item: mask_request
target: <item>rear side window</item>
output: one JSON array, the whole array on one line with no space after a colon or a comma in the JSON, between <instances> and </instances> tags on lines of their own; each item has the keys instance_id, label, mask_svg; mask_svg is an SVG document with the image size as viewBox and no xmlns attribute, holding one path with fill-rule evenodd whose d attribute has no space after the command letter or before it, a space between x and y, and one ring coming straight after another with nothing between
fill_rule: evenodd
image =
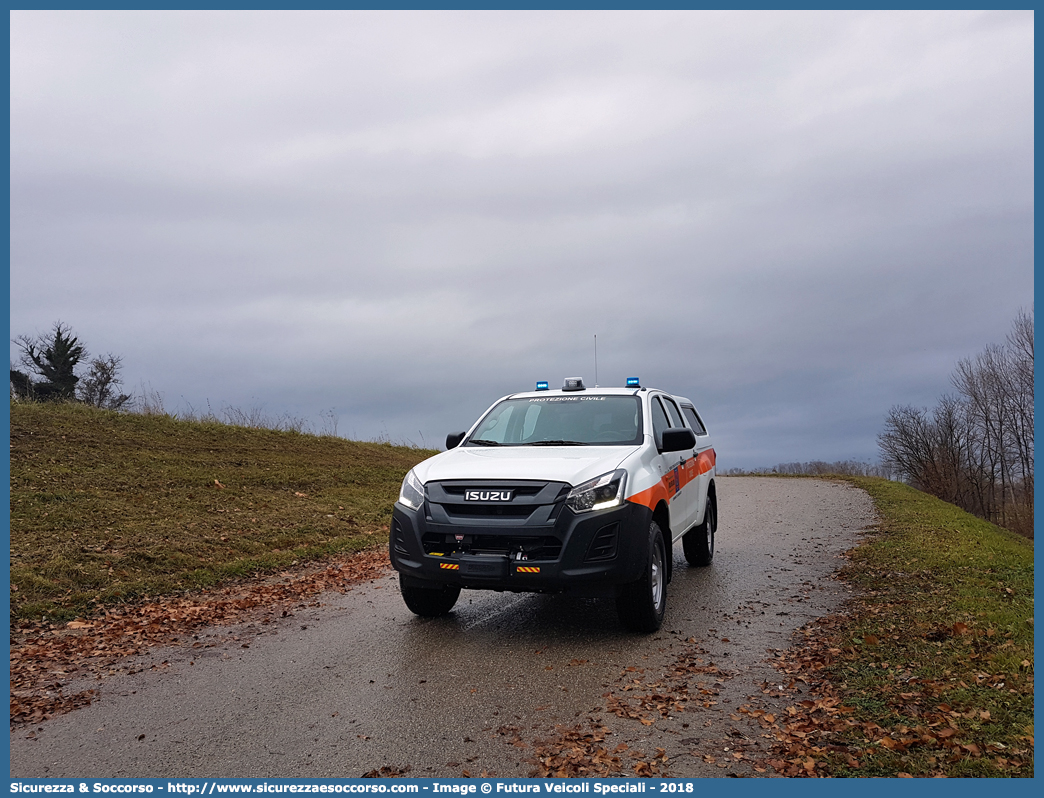
<instances>
[{"instance_id":1,"label":"rear side window","mask_svg":"<svg viewBox=\"0 0 1044 798\"><path fill-rule=\"evenodd\" d=\"M660 401L659 397L654 397L650 403L651 407L653 431L655 443L658 449L662 446L662 440L663 432L671 425Z\"/></svg>"},{"instance_id":2,"label":"rear side window","mask_svg":"<svg viewBox=\"0 0 1044 798\"><path fill-rule=\"evenodd\" d=\"M689 423L689 425L697 435L706 435L707 432L702 422L692 407L687 406L683 406L682 411Z\"/></svg>"},{"instance_id":3,"label":"rear side window","mask_svg":"<svg viewBox=\"0 0 1044 798\"><path fill-rule=\"evenodd\" d=\"M664 402L672 427L683 428L685 424L680 415L676 405L673 400L667 397L660 397Z\"/></svg>"}]
</instances>

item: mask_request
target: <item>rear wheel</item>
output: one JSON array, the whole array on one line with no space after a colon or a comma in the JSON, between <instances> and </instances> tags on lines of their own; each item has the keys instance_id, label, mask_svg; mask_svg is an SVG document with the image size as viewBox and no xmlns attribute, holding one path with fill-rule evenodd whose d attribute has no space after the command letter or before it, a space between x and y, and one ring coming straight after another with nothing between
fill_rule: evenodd
<instances>
[{"instance_id":1,"label":"rear wheel","mask_svg":"<svg viewBox=\"0 0 1044 798\"><path fill-rule=\"evenodd\" d=\"M450 611L457 601L461 590L460 586L446 585L432 583L432 587L419 587L407 583L400 574L400 590L407 607L415 614L426 617L435 617L443 615Z\"/></svg>"},{"instance_id":2,"label":"rear wheel","mask_svg":"<svg viewBox=\"0 0 1044 798\"><path fill-rule=\"evenodd\" d=\"M646 562L643 574L638 580L622 587L617 597L617 607L619 618L624 626L639 633L649 633L658 630L662 623L665 612L666 600L666 558L662 532L654 520L650 525Z\"/></svg>"},{"instance_id":3,"label":"rear wheel","mask_svg":"<svg viewBox=\"0 0 1044 798\"><path fill-rule=\"evenodd\" d=\"M683 537L683 550L688 563L695 566L707 566L712 562L714 551L714 540L717 522L716 499L712 493L708 498L703 522L689 531Z\"/></svg>"}]
</instances>

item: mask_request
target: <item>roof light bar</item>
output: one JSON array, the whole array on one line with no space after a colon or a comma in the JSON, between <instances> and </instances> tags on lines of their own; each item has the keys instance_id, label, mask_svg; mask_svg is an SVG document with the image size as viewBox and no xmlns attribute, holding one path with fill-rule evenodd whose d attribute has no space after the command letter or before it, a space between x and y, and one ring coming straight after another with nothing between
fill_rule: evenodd
<instances>
[{"instance_id":1,"label":"roof light bar","mask_svg":"<svg viewBox=\"0 0 1044 798\"><path fill-rule=\"evenodd\" d=\"M562 389L564 391L581 391L585 390L582 377L568 377L570 378L565 378Z\"/></svg>"},{"instance_id":2,"label":"roof light bar","mask_svg":"<svg viewBox=\"0 0 1044 798\"><path fill-rule=\"evenodd\" d=\"M536 384L536 391L542 391L549 390L549 385L548 381L538 381Z\"/></svg>"},{"instance_id":3,"label":"roof light bar","mask_svg":"<svg viewBox=\"0 0 1044 798\"><path fill-rule=\"evenodd\" d=\"M640 381L638 377L628 377L626 380L626 387L631 388L640 388Z\"/></svg>"}]
</instances>

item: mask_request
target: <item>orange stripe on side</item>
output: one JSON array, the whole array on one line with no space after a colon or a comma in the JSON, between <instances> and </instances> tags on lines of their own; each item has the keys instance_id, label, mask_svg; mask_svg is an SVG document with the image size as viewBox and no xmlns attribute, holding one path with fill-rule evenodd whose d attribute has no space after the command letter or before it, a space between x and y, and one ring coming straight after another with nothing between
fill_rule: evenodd
<instances>
[{"instance_id":1,"label":"orange stripe on side","mask_svg":"<svg viewBox=\"0 0 1044 798\"><path fill-rule=\"evenodd\" d=\"M669 494L666 488L665 480L661 478L660 482L645 490L628 497L627 501L645 506L653 510L660 501L668 501Z\"/></svg>"},{"instance_id":2,"label":"orange stripe on side","mask_svg":"<svg viewBox=\"0 0 1044 798\"><path fill-rule=\"evenodd\" d=\"M712 448L700 453L696 459L698 473L701 475L711 470L716 465L716 451Z\"/></svg>"},{"instance_id":3,"label":"orange stripe on side","mask_svg":"<svg viewBox=\"0 0 1044 798\"><path fill-rule=\"evenodd\" d=\"M661 479L659 483L645 490L628 497L628 501L654 509L659 501L669 501L672 497L689 483L712 469L716 462L716 455L713 448L700 453L696 458L689 458L684 464L677 467L677 481L679 485L675 485L675 469L669 470Z\"/></svg>"}]
</instances>

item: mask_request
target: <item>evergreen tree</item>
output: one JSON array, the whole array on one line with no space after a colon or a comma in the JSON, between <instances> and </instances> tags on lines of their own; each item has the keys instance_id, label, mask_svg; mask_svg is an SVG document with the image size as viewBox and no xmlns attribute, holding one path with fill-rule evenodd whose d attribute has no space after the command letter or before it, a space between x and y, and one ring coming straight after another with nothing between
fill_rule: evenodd
<instances>
[{"instance_id":1,"label":"evergreen tree","mask_svg":"<svg viewBox=\"0 0 1044 798\"><path fill-rule=\"evenodd\" d=\"M85 348L81 345L68 326L59 321L55 323L52 333L33 339L27 336L21 336L14 341L22 350L22 364L42 379L32 384L32 391L36 399L57 401L74 399L78 378L75 373L76 367L87 354ZM12 372L12 386L17 377Z\"/></svg>"}]
</instances>

